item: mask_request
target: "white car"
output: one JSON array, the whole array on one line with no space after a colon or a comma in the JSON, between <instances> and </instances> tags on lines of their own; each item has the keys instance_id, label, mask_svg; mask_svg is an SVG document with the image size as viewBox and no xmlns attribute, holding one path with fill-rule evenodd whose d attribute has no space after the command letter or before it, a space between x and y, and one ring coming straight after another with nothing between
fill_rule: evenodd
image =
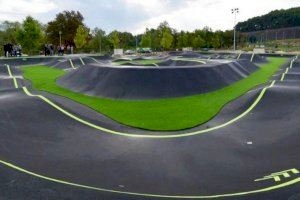
<instances>
[{"instance_id":1,"label":"white car","mask_svg":"<svg viewBox=\"0 0 300 200\"><path fill-rule=\"evenodd\" d=\"M126 50L125 53L127 55L131 55L135 53L135 51L131 50Z\"/></svg>"}]
</instances>

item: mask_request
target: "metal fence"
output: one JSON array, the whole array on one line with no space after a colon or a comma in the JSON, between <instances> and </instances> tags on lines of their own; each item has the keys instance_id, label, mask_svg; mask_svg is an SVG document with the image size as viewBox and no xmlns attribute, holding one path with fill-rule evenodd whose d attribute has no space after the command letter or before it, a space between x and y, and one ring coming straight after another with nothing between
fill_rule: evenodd
<instances>
[{"instance_id":1,"label":"metal fence","mask_svg":"<svg viewBox=\"0 0 300 200\"><path fill-rule=\"evenodd\" d=\"M300 39L300 27L293 27L289 28L284 28L278 29L266 30L253 32L239 33L242 35L246 37L247 39L247 41L254 42L259 42L264 43L270 41L277 40L296 39Z\"/></svg>"}]
</instances>

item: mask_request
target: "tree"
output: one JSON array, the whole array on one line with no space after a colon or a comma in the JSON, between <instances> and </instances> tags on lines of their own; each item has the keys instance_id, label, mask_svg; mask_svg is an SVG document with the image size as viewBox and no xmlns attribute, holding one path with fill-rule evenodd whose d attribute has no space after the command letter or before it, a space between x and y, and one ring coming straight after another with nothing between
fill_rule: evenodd
<instances>
[{"instance_id":1,"label":"tree","mask_svg":"<svg viewBox=\"0 0 300 200\"><path fill-rule=\"evenodd\" d=\"M67 44L74 45L74 41L75 35L77 32L77 30L80 25L85 26L83 22L84 19L82 15L79 11L64 11L62 12L57 14L55 19L54 20L49 22L47 27L46 30L45 30L48 42L53 44L55 45L59 45L60 40L59 36L60 38L59 32L61 31L62 42L63 44Z\"/></svg>"},{"instance_id":2,"label":"tree","mask_svg":"<svg viewBox=\"0 0 300 200\"><path fill-rule=\"evenodd\" d=\"M119 32L115 30L116 31L111 32L108 37L109 37L109 40L113 46L114 50L115 49L119 48L120 42L119 36Z\"/></svg>"},{"instance_id":3,"label":"tree","mask_svg":"<svg viewBox=\"0 0 300 200\"><path fill-rule=\"evenodd\" d=\"M17 39L16 36L17 31L21 28L21 24L19 22L15 22L5 21L0 24L0 30L1 35L0 40L1 38L1 44L8 43L17 43Z\"/></svg>"},{"instance_id":4,"label":"tree","mask_svg":"<svg viewBox=\"0 0 300 200\"><path fill-rule=\"evenodd\" d=\"M193 48L200 48L204 46L205 44L205 42L203 38L199 35L197 36L193 39L192 45L193 43Z\"/></svg>"},{"instance_id":5,"label":"tree","mask_svg":"<svg viewBox=\"0 0 300 200\"><path fill-rule=\"evenodd\" d=\"M142 47L151 47L152 40L151 33L149 30L150 29L146 29L145 35L144 33L141 40L141 43L140 43Z\"/></svg>"},{"instance_id":6,"label":"tree","mask_svg":"<svg viewBox=\"0 0 300 200\"><path fill-rule=\"evenodd\" d=\"M106 35L104 30L103 32L103 30L99 28L95 28L92 32L92 39L90 41L89 46L91 50L101 52L106 49L107 41Z\"/></svg>"},{"instance_id":7,"label":"tree","mask_svg":"<svg viewBox=\"0 0 300 200\"><path fill-rule=\"evenodd\" d=\"M222 35L222 31L216 31L213 36L212 40L212 44L213 48L217 49L221 47L222 43L221 42Z\"/></svg>"},{"instance_id":8,"label":"tree","mask_svg":"<svg viewBox=\"0 0 300 200\"><path fill-rule=\"evenodd\" d=\"M296 8L292 8L285 10L277 10L269 12L268 14L257 17L252 18L247 20L248 21L241 22L237 24L237 30L241 32L249 32L265 30L271 29L275 29L300 26L300 7L294 7Z\"/></svg>"},{"instance_id":9,"label":"tree","mask_svg":"<svg viewBox=\"0 0 300 200\"><path fill-rule=\"evenodd\" d=\"M2 46L5 44L9 43L16 44L17 42L17 37L16 39L17 31L21 28L21 24L19 22L15 22L5 21L0 24L0 46ZM0 55L4 54L3 53L3 48L0 48Z\"/></svg>"},{"instance_id":10,"label":"tree","mask_svg":"<svg viewBox=\"0 0 300 200\"><path fill-rule=\"evenodd\" d=\"M161 45L163 49L168 50L169 50L172 45L173 39L173 37L170 30L168 28L164 28L161 41Z\"/></svg>"},{"instance_id":11,"label":"tree","mask_svg":"<svg viewBox=\"0 0 300 200\"><path fill-rule=\"evenodd\" d=\"M41 26L38 21L33 18L29 16L23 21L22 28L17 31L16 37L18 42L22 45L23 51L27 52L28 54L32 54L38 51L39 48L41 44L43 38L43 34L41 28Z\"/></svg>"},{"instance_id":12,"label":"tree","mask_svg":"<svg viewBox=\"0 0 300 200\"><path fill-rule=\"evenodd\" d=\"M76 34L74 40L74 41L76 48L81 49L86 45L88 36L88 31L83 25L79 25L79 27L77 29Z\"/></svg>"},{"instance_id":13,"label":"tree","mask_svg":"<svg viewBox=\"0 0 300 200\"><path fill-rule=\"evenodd\" d=\"M188 33L187 33L183 31L181 31L178 37L177 47L181 49L181 48L186 47L188 47Z\"/></svg>"},{"instance_id":14,"label":"tree","mask_svg":"<svg viewBox=\"0 0 300 200\"><path fill-rule=\"evenodd\" d=\"M118 37L120 41L119 43L119 47L125 49L131 48L135 46L135 39L133 35L131 33L127 32L118 32Z\"/></svg>"}]
</instances>

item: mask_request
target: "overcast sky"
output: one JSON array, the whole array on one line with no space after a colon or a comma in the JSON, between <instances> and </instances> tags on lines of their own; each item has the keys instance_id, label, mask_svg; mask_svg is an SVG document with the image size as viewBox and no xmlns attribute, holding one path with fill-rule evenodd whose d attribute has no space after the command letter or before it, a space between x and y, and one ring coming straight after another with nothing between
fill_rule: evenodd
<instances>
[{"instance_id":1,"label":"overcast sky","mask_svg":"<svg viewBox=\"0 0 300 200\"><path fill-rule=\"evenodd\" d=\"M7 20L13 20L22 21L27 15L31 15L44 23L54 19L55 15L59 12L65 10L77 10L81 12L85 18L85 24L92 28L99 27L108 32L116 29L122 31L128 31L135 34L144 32L146 27L150 28L155 27L161 22L165 20L174 28L178 30L187 30L191 31L198 28L202 28L208 26L215 30L219 29L222 30L231 29L233 26L233 16L230 12L231 8L238 7L240 10L237 20L242 21L252 17L265 14L272 10L279 9L285 9L300 6L300 0L0 0L0 21Z\"/></svg>"}]
</instances>

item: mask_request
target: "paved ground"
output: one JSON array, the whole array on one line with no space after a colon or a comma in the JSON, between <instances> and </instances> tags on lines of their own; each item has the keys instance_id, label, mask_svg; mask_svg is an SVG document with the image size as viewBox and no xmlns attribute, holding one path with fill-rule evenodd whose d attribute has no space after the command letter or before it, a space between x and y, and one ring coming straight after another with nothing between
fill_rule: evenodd
<instances>
[{"instance_id":1,"label":"paved ground","mask_svg":"<svg viewBox=\"0 0 300 200\"><path fill-rule=\"evenodd\" d=\"M0 66L0 132L1 136L0 147L0 199L166 199L186 198L195 199L199 198L244 199L300 199L300 162L299 158L300 146L299 122L300 118L300 66L298 61L293 62L292 69L288 63L274 78L277 82L271 82L255 89L227 105L220 114L208 123L190 130L166 133L161 133L142 131L121 125L84 107L62 97L41 93L64 111L59 110L40 98L26 94L21 87L25 84L20 78L17 82L17 90L12 78L21 74L16 67L11 67L11 77L6 66ZM123 134L118 135L99 130L77 119L78 117L93 124ZM29 90L33 95L39 92ZM155 137L163 135L167 138ZM181 137L172 137L177 134ZM66 115L65 111L72 114Z\"/></svg>"}]
</instances>

